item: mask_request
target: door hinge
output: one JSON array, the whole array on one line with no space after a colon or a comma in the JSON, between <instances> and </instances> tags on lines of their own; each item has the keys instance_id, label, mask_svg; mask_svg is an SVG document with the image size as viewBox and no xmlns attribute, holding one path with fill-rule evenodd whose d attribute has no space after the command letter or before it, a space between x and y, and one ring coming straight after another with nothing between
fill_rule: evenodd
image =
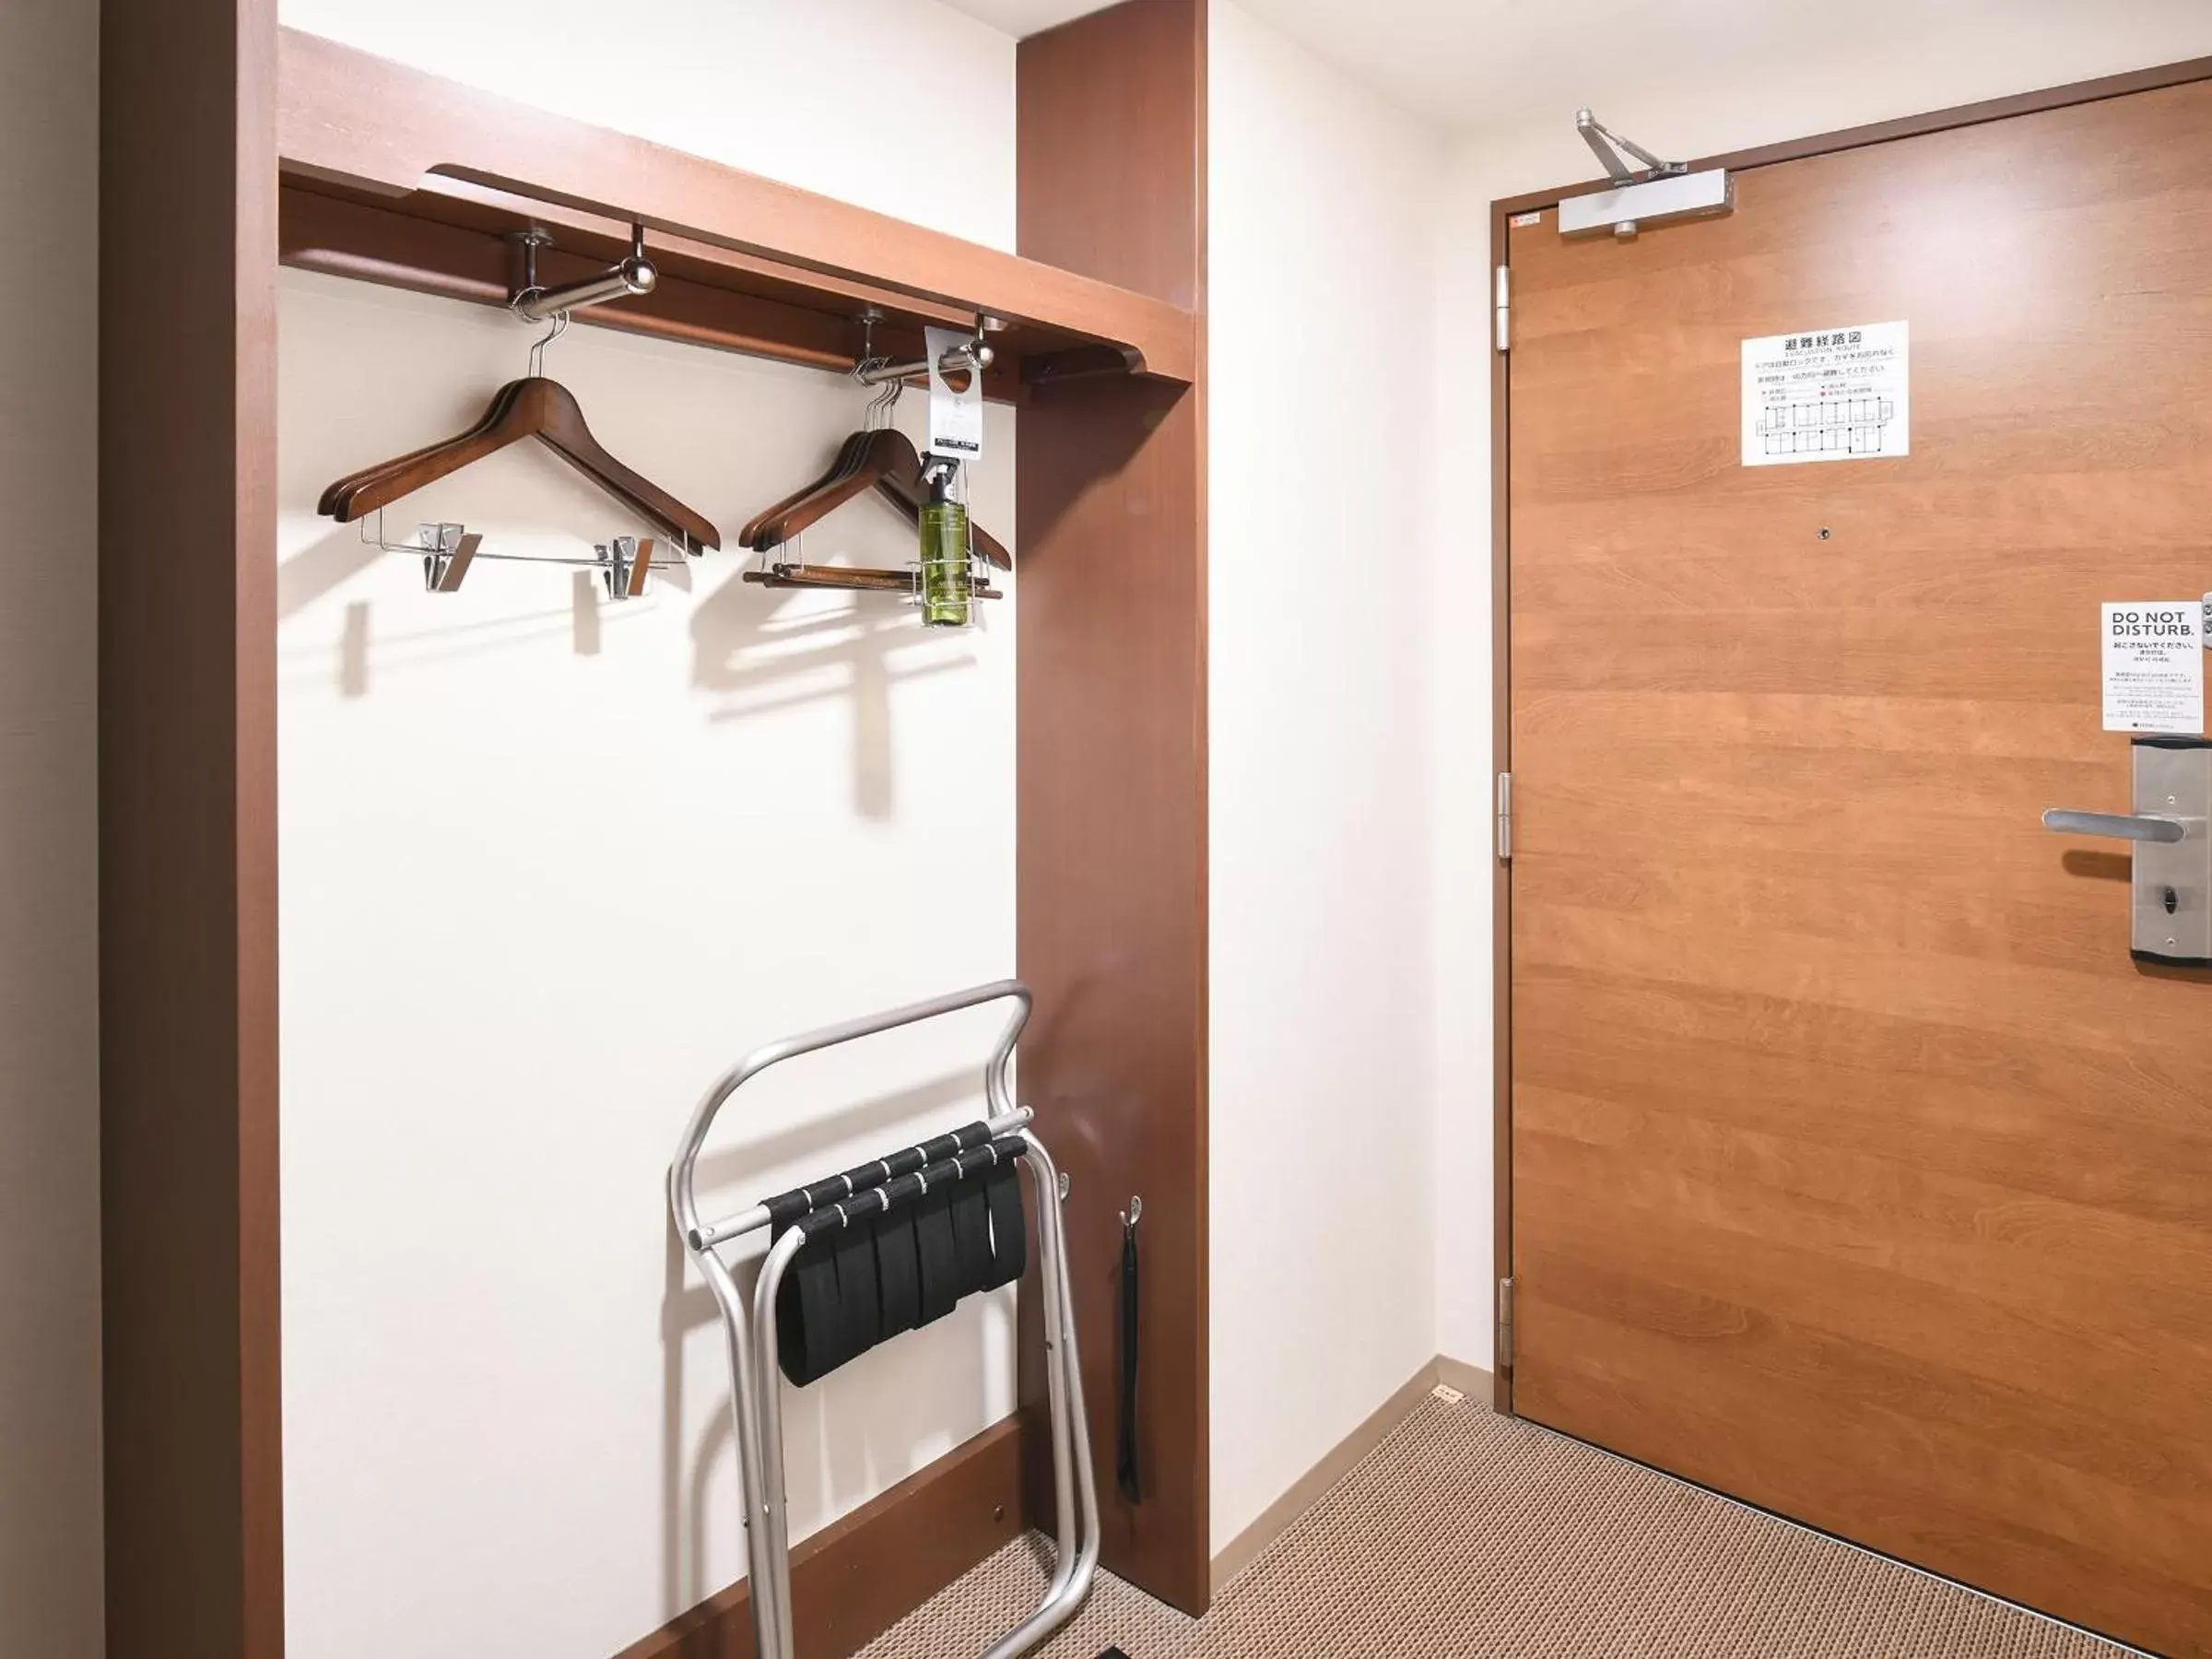
<instances>
[{"instance_id":1,"label":"door hinge","mask_svg":"<svg viewBox=\"0 0 2212 1659\"><path fill-rule=\"evenodd\" d=\"M1513 1277L1508 1277L1499 1279L1497 1303L1496 1362L1500 1369L1510 1369L1514 1362Z\"/></svg>"},{"instance_id":2,"label":"door hinge","mask_svg":"<svg viewBox=\"0 0 2212 1659\"><path fill-rule=\"evenodd\" d=\"M1497 351L1505 352L1510 349L1510 274L1508 266L1501 264L1496 267L1495 309L1495 344Z\"/></svg>"},{"instance_id":3,"label":"door hinge","mask_svg":"<svg viewBox=\"0 0 2212 1659\"><path fill-rule=\"evenodd\" d=\"M1497 777L1496 808L1497 827L1497 856L1500 862L1511 862L1512 855L1512 773L1501 771Z\"/></svg>"}]
</instances>

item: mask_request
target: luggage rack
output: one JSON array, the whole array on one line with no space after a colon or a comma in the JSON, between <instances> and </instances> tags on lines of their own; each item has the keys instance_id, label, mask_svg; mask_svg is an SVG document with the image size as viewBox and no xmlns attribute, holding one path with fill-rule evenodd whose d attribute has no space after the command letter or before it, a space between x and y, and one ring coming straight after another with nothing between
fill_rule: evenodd
<instances>
[{"instance_id":1,"label":"luggage rack","mask_svg":"<svg viewBox=\"0 0 2212 1659\"><path fill-rule=\"evenodd\" d=\"M1031 1008L1029 988L1009 979L771 1043L747 1054L710 1088L687 1125L668 1178L674 1224L714 1295L725 1325L753 1623L760 1659L794 1659L780 1372L784 1359L778 1298L796 1257L821 1240L852 1246L851 1229L900 1220L928 1201L933 1184L942 1204L950 1182L987 1182L1012 1164L1027 1165L1033 1183L1055 1488L1057 1559L1044 1595L1035 1610L987 1651L984 1659L1013 1659L1034 1649L1074 1615L1088 1594L1100 1555L1100 1526L1066 1265L1060 1174L1032 1129L1033 1112L1014 1106L1009 1076L1015 1047ZM1016 1004L984 1072L990 1118L834 1177L776 1196L710 1226L700 1222L694 1189L695 1164L715 1117L738 1088L766 1069L802 1055L1003 999ZM748 1305L720 1247L770 1227L776 1230ZM1010 1237L994 1230L999 1263L1017 1269L1024 1248L1017 1209ZM904 1326L838 1357L838 1364Z\"/></svg>"}]
</instances>

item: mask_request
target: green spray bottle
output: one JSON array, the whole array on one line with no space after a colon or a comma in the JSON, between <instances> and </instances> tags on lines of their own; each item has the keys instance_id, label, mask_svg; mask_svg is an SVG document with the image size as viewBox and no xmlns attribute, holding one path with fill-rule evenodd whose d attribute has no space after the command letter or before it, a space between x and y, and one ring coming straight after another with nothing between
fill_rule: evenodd
<instances>
[{"instance_id":1,"label":"green spray bottle","mask_svg":"<svg viewBox=\"0 0 2212 1659\"><path fill-rule=\"evenodd\" d=\"M950 466L932 470L929 479L929 496L920 514L920 580L924 626L962 628L970 626L972 605L970 523L966 507L949 497Z\"/></svg>"}]
</instances>

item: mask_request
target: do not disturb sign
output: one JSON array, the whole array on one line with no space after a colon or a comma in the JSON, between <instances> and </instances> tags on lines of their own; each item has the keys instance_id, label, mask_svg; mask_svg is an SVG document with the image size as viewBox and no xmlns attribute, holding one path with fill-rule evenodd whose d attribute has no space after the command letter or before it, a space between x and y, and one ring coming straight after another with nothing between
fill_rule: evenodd
<instances>
[{"instance_id":1,"label":"do not disturb sign","mask_svg":"<svg viewBox=\"0 0 2212 1659\"><path fill-rule=\"evenodd\" d=\"M2202 736L2205 729L2205 603L2194 601L2112 603L2103 605L2103 726L2109 732Z\"/></svg>"}]
</instances>

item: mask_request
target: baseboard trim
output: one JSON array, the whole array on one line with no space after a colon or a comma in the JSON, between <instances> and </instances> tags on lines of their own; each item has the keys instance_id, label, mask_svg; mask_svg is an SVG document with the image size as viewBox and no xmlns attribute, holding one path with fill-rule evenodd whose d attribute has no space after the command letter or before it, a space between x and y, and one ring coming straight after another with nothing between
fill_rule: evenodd
<instances>
[{"instance_id":1,"label":"baseboard trim","mask_svg":"<svg viewBox=\"0 0 2212 1659\"><path fill-rule=\"evenodd\" d=\"M844 1659L1021 1533L1020 1418L1016 1415L980 1434L801 1544L794 1553L792 1577L798 1659ZM1441 1355L1424 1364L1382 1405L1212 1559L1209 1578L1215 1595L1363 1459L1441 1382L1486 1408L1493 1392L1490 1372ZM751 1628L749 1585L741 1583L724 1589L617 1654L614 1659L758 1659Z\"/></svg>"},{"instance_id":2,"label":"baseboard trim","mask_svg":"<svg viewBox=\"0 0 2212 1659\"><path fill-rule=\"evenodd\" d=\"M1212 1559L1210 1576L1211 1592L1217 1599L1230 1582L1371 1453L1441 1383L1488 1408L1492 1395L1491 1374L1467 1363L1441 1355L1424 1364L1375 1411L1327 1453Z\"/></svg>"},{"instance_id":3,"label":"baseboard trim","mask_svg":"<svg viewBox=\"0 0 2212 1659\"><path fill-rule=\"evenodd\" d=\"M792 1595L797 1659L844 1659L1021 1533L1020 1418L1016 1415L982 1432L799 1545L792 1557ZM724 1590L617 1654L615 1659L758 1659L750 1615L749 1586L743 1582Z\"/></svg>"},{"instance_id":4,"label":"baseboard trim","mask_svg":"<svg viewBox=\"0 0 2212 1659\"><path fill-rule=\"evenodd\" d=\"M1440 1382L1471 1397L1477 1398L1488 1404L1492 1402L1496 1385L1492 1373L1470 1363L1441 1355L1436 1362Z\"/></svg>"}]
</instances>

